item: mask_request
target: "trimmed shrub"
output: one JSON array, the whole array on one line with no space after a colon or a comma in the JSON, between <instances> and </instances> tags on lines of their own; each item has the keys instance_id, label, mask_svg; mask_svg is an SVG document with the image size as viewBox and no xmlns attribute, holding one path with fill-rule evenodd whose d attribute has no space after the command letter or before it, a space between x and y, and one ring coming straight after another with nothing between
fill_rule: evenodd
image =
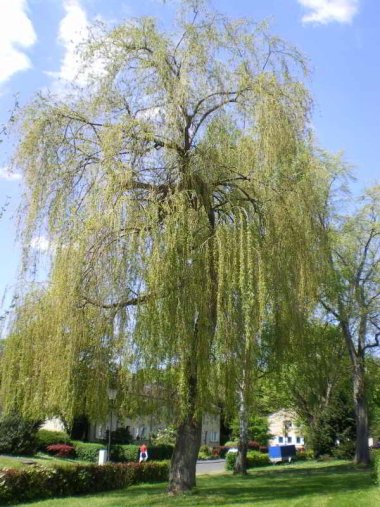
<instances>
[{"instance_id":1,"label":"trimmed shrub","mask_svg":"<svg viewBox=\"0 0 380 507\"><path fill-rule=\"evenodd\" d=\"M52 455L57 457L66 458L71 458L75 456L75 450L73 446L72 445L64 444L54 444L47 446L47 452Z\"/></svg>"},{"instance_id":2,"label":"trimmed shrub","mask_svg":"<svg viewBox=\"0 0 380 507\"><path fill-rule=\"evenodd\" d=\"M104 449L107 444L91 443L87 443L76 441L71 442L75 448L76 457L80 460L95 463L99 462L98 461L99 450ZM139 445L128 444L130 445L112 445L111 450L111 460L116 463L137 462L139 458ZM173 452L174 446L170 445L156 445L154 446L148 446L148 453L149 461L155 461L170 460Z\"/></svg>"},{"instance_id":3,"label":"trimmed shrub","mask_svg":"<svg viewBox=\"0 0 380 507\"><path fill-rule=\"evenodd\" d=\"M100 450L105 448L105 446L101 444L95 443L86 443L78 441L73 441L72 443L75 449L75 452L77 459L94 463L98 463L98 456Z\"/></svg>"},{"instance_id":4,"label":"trimmed shrub","mask_svg":"<svg viewBox=\"0 0 380 507\"><path fill-rule=\"evenodd\" d=\"M71 444L71 441L67 433L63 432L46 430L41 428L37 433L38 449L42 451L46 451L47 447L51 445L60 444Z\"/></svg>"},{"instance_id":5,"label":"trimmed shrub","mask_svg":"<svg viewBox=\"0 0 380 507\"><path fill-rule=\"evenodd\" d=\"M33 455L36 451L38 447L37 435L38 427L42 424L38 421L29 421L24 419L17 415L12 415L1 418L0 421L0 453L19 455Z\"/></svg>"},{"instance_id":6,"label":"trimmed shrub","mask_svg":"<svg viewBox=\"0 0 380 507\"><path fill-rule=\"evenodd\" d=\"M116 462L122 462L120 463L129 462L137 462L139 457L139 446L131 444L129 445L118 445L112 446L111 451L111 459ZM151 450L148 446L148 456L151 461Z\"/></svg>"},{"instance_id":7,"label":"trimmed shrub","mask_svg":"<svg viewBox=\"0 0 380 507\"><path fill-rule=\"evenodd\" d=\"M247 451L247 468L251 468L260 467L271 465L269 458L269 456L258 451ZM225 465L227 470L233 470L236 461L237 453L228 453L226 456L226 461Z\"/></svg>"},{"instance_id":8,"label":"trimmed shrub","mask_svg":"<svg viewBox=\"0 0 380 507\"><path fill-rule=\"evenodd\" d=\"M237 453L232 453L232 452L226 454L225 462L225 466L226 470L232 471L234 468L235 463L237 455Z\"/></svg>"},{"instance_id":9,"label":"trimmed shrub","mask_svg":"<svg viewBox=\"0 0 380 507\"><path fill-rule=\"evenodd\" d=\"M111 464L102 466L90 465L82 465L66 467L57 467L53 468L37 467L25 469L6 469L0 472L0 504L13 504L20 502L56 497L61 497L100 492L114 489L118 489L142 482L159 482L168 480L169 468L168 462L152 463Z\"/></svg>"}]
</instances>

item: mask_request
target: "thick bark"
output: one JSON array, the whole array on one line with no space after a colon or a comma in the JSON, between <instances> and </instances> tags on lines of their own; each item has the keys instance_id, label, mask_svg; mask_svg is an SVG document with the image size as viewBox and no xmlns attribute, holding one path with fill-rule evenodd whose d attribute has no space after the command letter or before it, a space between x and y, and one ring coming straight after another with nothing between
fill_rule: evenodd
<instances>
[{"instance_id":1,"label":"thick bark","mask_svg":"<svg viewBox=\"0 0 380 507\"><path fill-rule=\"evenodd\" d=\"M178 428L176 442L171 462L168 491L172 494L179 494L192 489L196 484L196 464L199 450L201 443L201 421L189 416L186 420L182 422Z\"/></svg>"},{"instance_id":2,"label":"thick bark","mask_svg":"<svg viewBox=\"0 0 380 507\"><path fill-rule=\"evenodd\" d=\"M370 457L368 443L369 430L368 429L368 413L365 390L365 379L364 366L361 361L356 363L354 370L354 376L353 380L354 388L354 398L356 418L356 450L355 459L356 463L367 465L370 463Z\"/></svg>"},{"instance_id":3,"label":"thick bark","mask_svg":"<svg viewBox=\"0 0 380 507\"><path fill-rule=\"evenodd\" d=\"M244 390L242 389L239 394L240 398L239 403L239 442L238 451L234 467L234 474L247 474L247 461L248 439L248 418L246 402L244 394Z\"/></svg>"}]
</instances>

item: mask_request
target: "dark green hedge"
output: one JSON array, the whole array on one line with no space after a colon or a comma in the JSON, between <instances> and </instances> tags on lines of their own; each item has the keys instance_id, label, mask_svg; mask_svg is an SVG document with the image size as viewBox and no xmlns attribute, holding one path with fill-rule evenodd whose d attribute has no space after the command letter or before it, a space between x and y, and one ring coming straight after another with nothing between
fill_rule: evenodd
<instances>
[{"instance_id":1,"label":"dark green hedge","mask_svg":"<svg viewBox=\"0 0 380 507\"><path fill-rule=\"evenodd\" d=\"M98 461L99 450L107 448L106 444L92 443L88 443L77 441L71 441L72 445L74 445L77 459L83 461L88 461L96 464ZM118 462L122 463L129 462L137 462L139 458L139 446L130 444L131 445L112 445L111 454L111 458L113 462ZM163 445L149 446L148 444L148 460L153 461L170 460L172 455L174 446L161 444Z\"/></svg>"},{"instance_id":2,"label":"dark green hedge","mask_svg":"<svg viewBox=\"0 0 380 507\"><path fill-rule=\"evenodd\" d=\"M112 461L117 462L134 462L138 461L139 453L139 445L128 444L126 445L118 445L112 446L111 457Z\"/></svg>"},{"instance_id":3,"label":"dark green hedge","mask_svg":"<svg viewBox=\"0 0 380 507\"><path fill-rule=\"evenodd\" d=\"M170 460L172 456L174 448L174 445L166 444L159 444L161 445L149 446L148 447L148 452L149 460L157 461L166 460Z\"/></svg>"},{"instance_id":4,"label":"dark green hedge","mask_svg":"<svg viewBox=\"0 0 380 507\"><path fill-rule=\"evenodd\" d=\"M247 451L247 468L261 467L271 465L268 454L265 454L258 451ZM236 461L237 453L228 453L226 456L226 470L233 470Z\"/></svg>"},{"instance_id":5,"label":"dark green hedge","mask_svg":"<svg viewBox=\"0 0 380 507\"><path fill-rule=\"evenodd\" d=\"M82 461L86 461L94 463L98 463L98 459L99 451L106 448L106 445L102 444L94 443L86 443L79 441L73 441L71 442L75 449L75 454L77 459Z\"/></svg>"},{"instance_id":6,"label":"dark green hedge","mask_svg":"<svg viewBox=\"0 0 380 507\"><path fill-rule=\"evenodd\" d=\"M6 469L0 472L0 504L2 505L48 498L70 496L93 493L122 488L144 482L159 482L168 480L169 466L168 462L150 462L144 463L109 464L104 466L90 465L83 465L47 468L41 466L25 469Z\"/></svg>"}]
</instances>

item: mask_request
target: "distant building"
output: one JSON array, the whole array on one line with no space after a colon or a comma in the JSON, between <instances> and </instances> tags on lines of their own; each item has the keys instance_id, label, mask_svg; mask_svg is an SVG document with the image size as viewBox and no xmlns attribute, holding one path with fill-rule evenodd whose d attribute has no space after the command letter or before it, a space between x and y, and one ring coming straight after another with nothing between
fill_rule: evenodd
<instances>
[{"instance_id":1,"label":"distant building","mask_svg":"<svg viewBox=\"0 0 380 507\"><path fill-rule=\"evenodd\" d=\"M269 446L284 445L288 445L292 444L299 448L304 446L304 437L296 423L297 417L294 411L286 409L283 409L268 416L269 433L273 436L268 443Z\"/></svg>"},{"instance_id":2,"label":"distant building","mask_svg":"<svg viewBox=\"0 0 380 507\"><path fill-rule=\"evenodd\" d=\"M128 428L129 432L134 440L149 440L152 435L157 434L158 431L163 429L171 422L162 420L155 414L140 416L132 418L118 418L115 414L112 418L112 426L111 431L115 431L118 428ZM220 414L216 413L205 413L202 419L202 438L201 443L206 445L215 446L220 445ZM91 441L102 440L106 439L107 433L110 427L111 417L103 423L90 423L88 430L88 439ZM65 431L64 425L61 419L57 418L53 418L45 421L41 429L53 431Z\"/></svg>"},{"instance_id":3,"label":"distant building","mask_svg":"<svg viewBox=\"0 0 380 507\"><path fill-rule=\"evenodd\" d=\"M155 413L147 416L140 416L133 418L121 418L113 417L111 431L114 431L118 428L128 428L129 432L134 440L149 440L152 435L157 434L158 431L163 429L167 426L168 422L159 419ZM220 414L215 414L205 413L202 419L202 444L211 445L219 445L220 441ZM89 440L96 440L105 439L110 426L110 420L101 424L97 423L91 423L89 431Z\"/></svg>"}]
</instances>

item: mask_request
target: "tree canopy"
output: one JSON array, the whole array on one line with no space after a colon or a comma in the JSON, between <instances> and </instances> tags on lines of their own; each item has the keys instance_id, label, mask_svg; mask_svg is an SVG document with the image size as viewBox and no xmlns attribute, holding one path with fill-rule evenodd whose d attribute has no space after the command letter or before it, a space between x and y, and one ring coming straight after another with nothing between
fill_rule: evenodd
<instances>
[{"instance_id":1,"label":"tree canopy","mask_svg":"<svg viewBox=\"0 0 380 507\"><path fill-rule=\"evenodd\" d=\"M3 395L6 408L16 407L36 414L59 410L69 418L80 408L95 417L104 417L106 388L116 374L120 387L138 379L144 384L154 382L156 373L170 386L175 386L179 425L186 431L200 428L199 417L220 385L224 386L227 399L234 400L241 359L253 355L262 324L269 319L281 330L297 329L312 302L319 274L321 243L318 215L325 178L323 166L315 155L308 128L311 100L300 78L307 68L298 50L270 34L264 24L228 19L197 2L183 2L175 26L165 32L152 17L129 21L110 29L98 25L81 51L84 73L102 67L85 88L67 96L39 95L18 117L19 144L15 161L23 171L25 183L24 233L26 267L33 263L29 246L35 234L47 234L51 244L51 265L48 284L41 295L22 298L7 345ZM118 403L128 409L130 389L120 389ZM193 486L192 478L179 489Z\"/></svg>"}]
</instances>

